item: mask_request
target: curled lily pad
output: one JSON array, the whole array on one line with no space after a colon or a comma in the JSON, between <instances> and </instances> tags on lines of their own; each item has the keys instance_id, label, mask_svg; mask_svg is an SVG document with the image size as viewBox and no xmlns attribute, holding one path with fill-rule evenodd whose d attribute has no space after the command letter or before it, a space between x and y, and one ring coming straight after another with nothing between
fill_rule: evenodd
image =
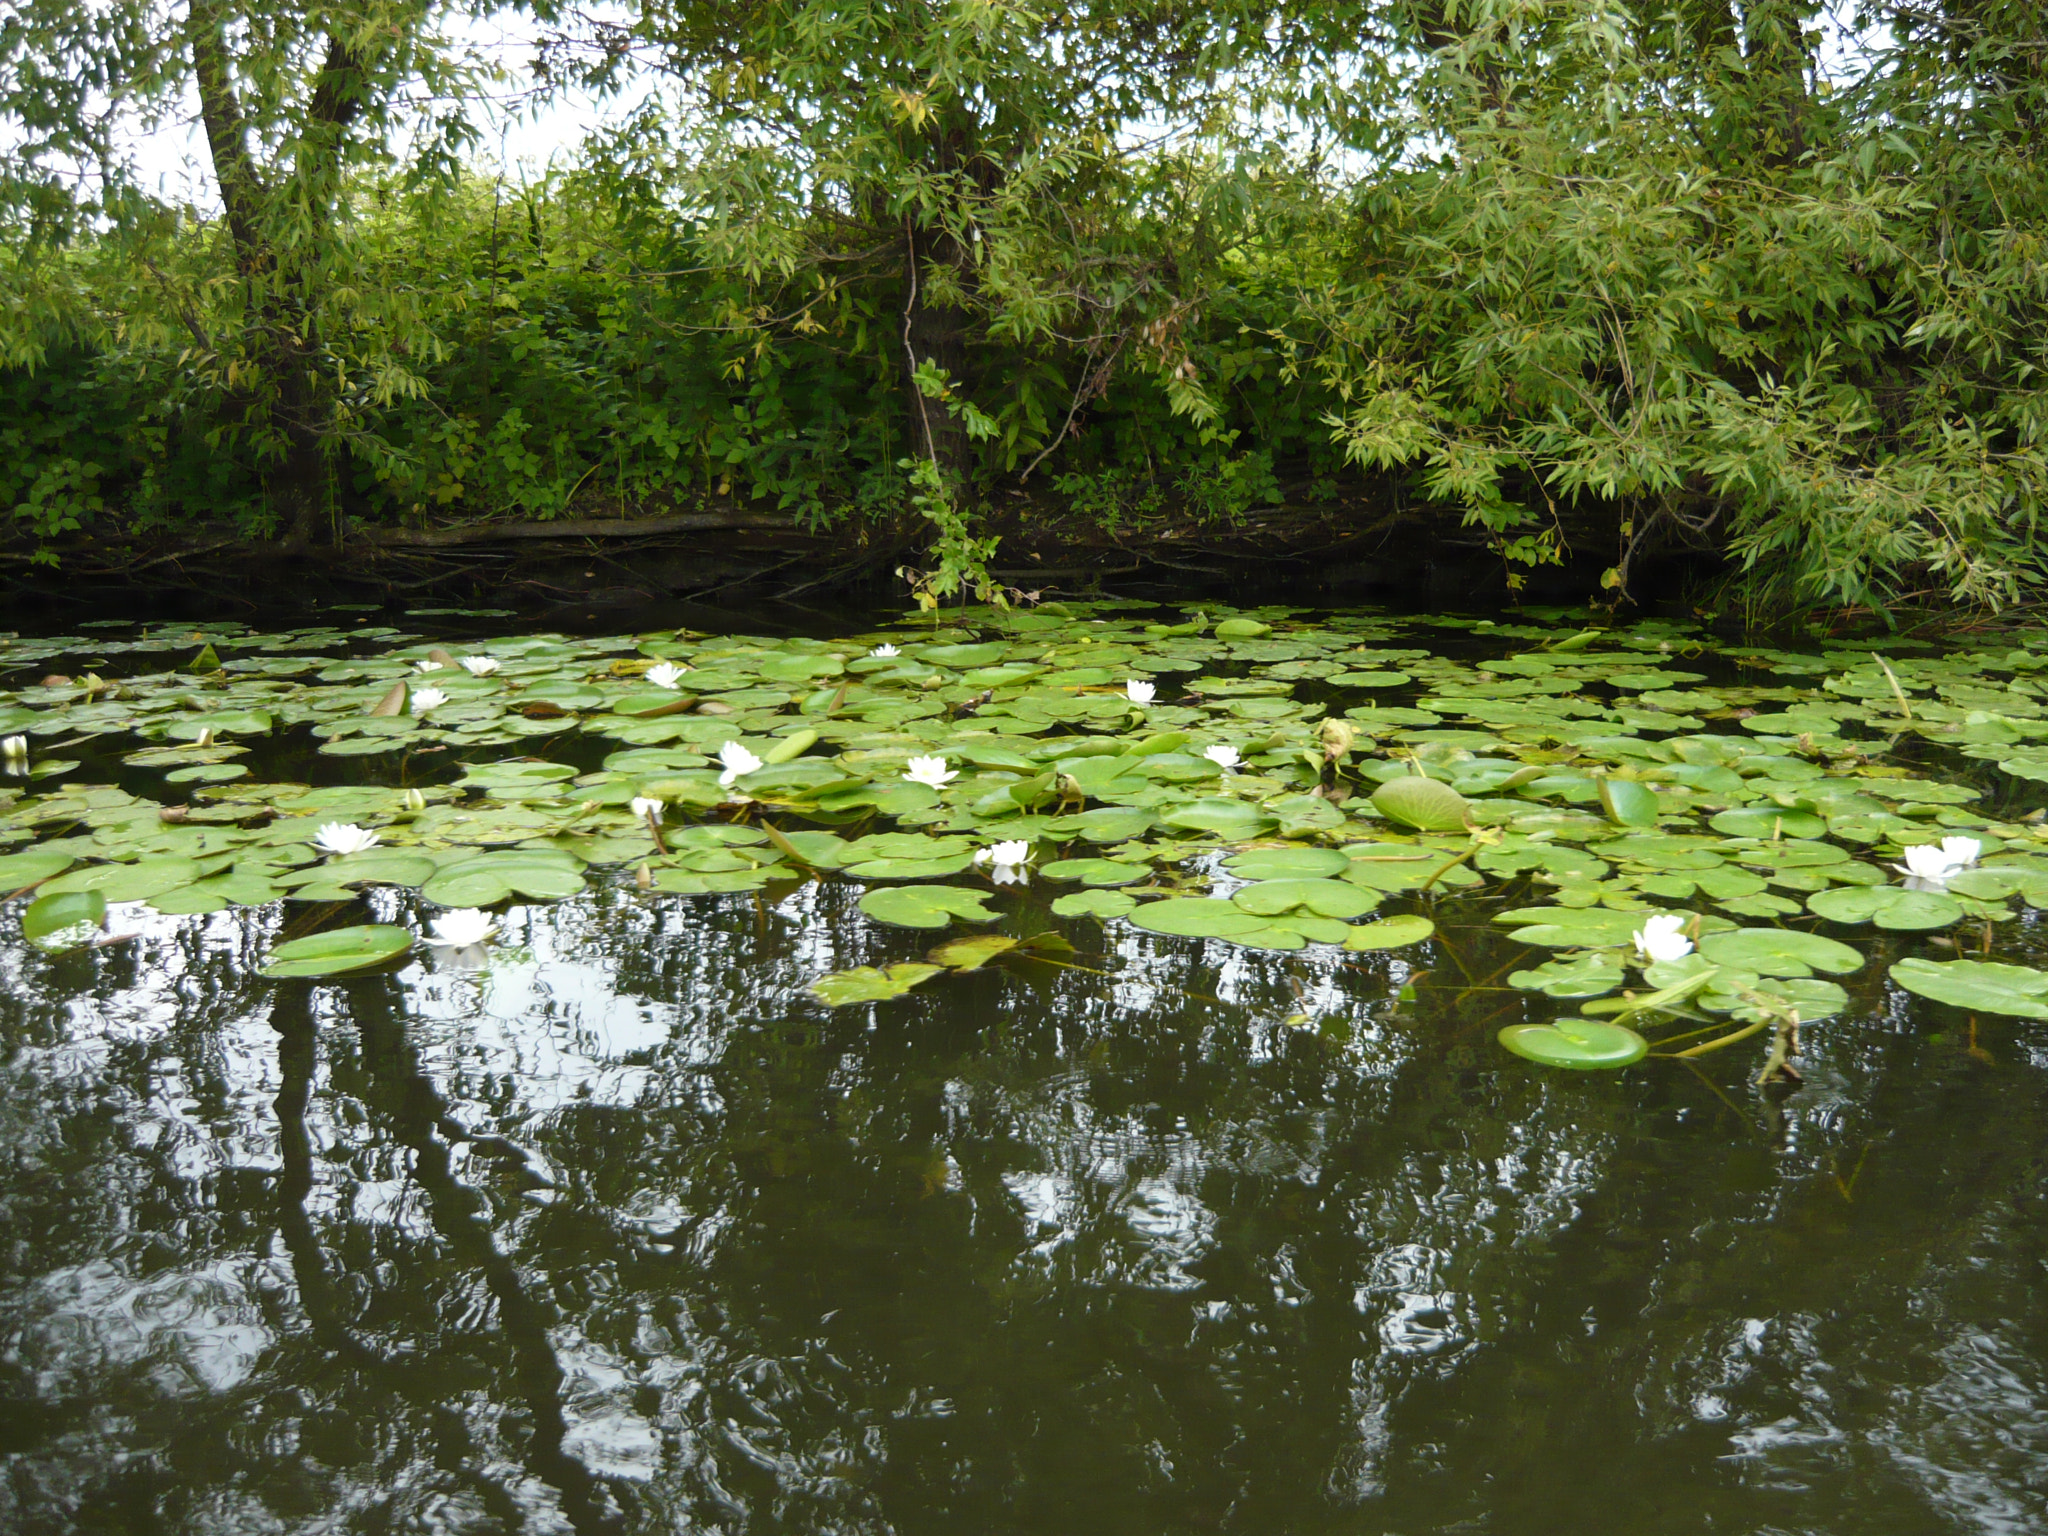
<instances>
[{"instance_id":1,"label":"curled lily pad","mask_svg":"<svg viewBox=\"0 0 2048 1536\"><path fill-rule=\"evenodd\" d=\"M2023 1018L2048 1019L2048 972L2024 966L1975 960L1936 962L1911 956L1892 964L1889 975L1902 987L1921 996L1964 1009Z\"/></svg>"},{"instance_id":2,"label":"curled lily pad","mask_svg":"<svg viewBox=\"0 0 2048 1536\"><path fill-rule=\"evenodd\" d=\"M1393 779L1381 784L1371 797L1373 806L1390 820L1418 830L1440 832L1464 830L1471 825L1470 803L1448 784L1426 777L1408 776Z\"/></svg>"},{"instance_id":3,"label":"curled lily pad","mask_svg":"<svg viewBox=\"0 0 2048 1536\"><path fill-rule=\"evenodd\" d=\"M1648 1041L1624 1025L1598 1020L1571 1018L1548 1024L1509 1025L1498 1033L1499 1042L1514 1054L1542 1065L1582 1070L1622 1068L1642 1060L1648 1054Z\"/></svg>"},{"instance_id":4,"label":"curled lily pad","mask_svg":"<svg viewBox=\"0 0 2048 1536\"><path fill-rule=\"evenodd\" d=\"M835 1007L858 1003L883 1001L904 995L921 983L944 972L945 966L905 961L882 968L862 967L823 976L812 982L808 989L827 1005Z\"/></svg>"},{"instance_id":5,"label":"curled lily pad","mask_svg":"<svg viewBox=\"0 0 2048 1536\"><path fill-rule=\"evenodd\" d=\"M333 929L279 945L272 952L270 961L258 973L273 979L322 977L359 971L391 961L411 951L415 937L405 928L388 925L362 925Z\"/></svg>"}]
</instances>

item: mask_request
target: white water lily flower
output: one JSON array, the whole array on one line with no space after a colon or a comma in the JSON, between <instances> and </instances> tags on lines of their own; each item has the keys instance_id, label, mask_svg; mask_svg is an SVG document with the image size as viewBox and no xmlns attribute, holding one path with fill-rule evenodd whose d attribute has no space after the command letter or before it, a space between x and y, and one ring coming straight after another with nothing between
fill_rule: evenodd
<instances>
[{"instance_id":1,"label":"white water lily flower","mask_svg":"<svg viewBox=\"0 0 2048 1536\"><path fill-rule=\"evenodd\" d=\"M320 826L313 841L317 848L331 855L346 855L362 852L380 843L381 839L377 833L352 823L327 823Z\"/></svg>"},{"instance_id":2,"label":"white water lily flower","mask_svg":"<svg viewBox=\"0 0 2048 1536\"><path fill-rule=\"evenodd\" d=\"M1221 744L1209 746L1203 750L1202 756L1226 772L1239 766L1242 761L1239 751L1234 746Z\"/></svg>"},{"instance_id":3,"label":"white water lily flower","mask_svg":"<svg viewBox=\"0 0 2048 1536\"><path fill-rule=\"evenodd\" d=\"M920 756L909 759L906 770L902 776L906 781L925 785L934 789L942 789L958 775L958 771L949 769L944 756Z\"/></svg>"},{"instance_id":4,"label":"white water lily flower","mask_svg":"<svg viewBox=\"0 0 2048 1536\"><path fill-rule=\"evenodd\" d=\"M9 735L0 741L0 757L10 762L25 762L28 756L28 740L26 735Z\"/></svg>"},{"instance_id":5,"label":"white water lily flower","mask_svg":"<svg viewBox=\"0 0 2048 1536\"><path fill-rule=\"evenodd\" d=\"M635 797L630 802L630 808L633 815L642 818L660 818L665 808L665 802L657 797Z\"/></svg>"},{"instance_id":6,"label":"white water lily flower","mask_svg":"<svg viewBox=\"0 0 2048 1536\"><path fill-rule=\"evenodd\" d=\"M1131 703L1142 706L1152 703L1157 692L1155 683L1133 679L1126 682L1125 695Z\"/></svg>"},{"instance_id":7,"label":"white water lily flower","mask_svg":"<svg viewBox=\"0 0 2048 1536\"><path fill-rule=\"evenodd\" d=\"M1030 843L1024 840L1007 840L978 849L972 857L977 864L993 864L997 866L1014 866L1026 864L1030 853Z\"/></svg>"},{"instance_id":8,"label":"white water lily flower","mask_svg":"<svg viewBox=\"0 0 2048 1536\"><path fill-rule=\"evenodd\" d=\"M687 669L670 662L663 661L649 668L644 675L645 679L656 687L668 690L677 690Z\"/></svg>"},{"instance_id":9,"label":"white water lily flower","mask_svg":"<svg viewBox=\"0 0 2048 1536\"><path fill-rule=\"evenodd\" d=\"M489 914L481 910L464 908L451 910L433 919L430 925L431 940L435 945L456 948L465 948L481 944L495 934L498 924Z\"/></svg>"},{"instance_id":10,"label":"white water lily flower","mask_svg":"<svg viewBox=\"0 0 2048 1536\"><path fill-rule=\"evenodd\" d=\"M488 676L498 671L501 665L499 660L488 655L479 654L462 657L459 664L473 676L480 677Z\"/></svg>"},{"instance_id":11,"label":"white water lily flower","mask_svg":"<svg viewBox=\"0 0 2048 1536\"><path fill-rule=\"evenodd\" d=\"M414 662L415 670L421 673L430 673L443 670L444 666L443 662L427 659L423 659Z\"/></svg>"},{"instance_id":12,"label":"white water lily flower","mask_svg":"<svg viewBox=\"0 0 2048 1536\"><path fill-rule=\"evenodd\" d=\"M718 755L723 768L719 781L722 787L730 787L738 777L754 772L763 766L762 759L736 742L729 742L720 747Z\"/></svg>"},{"instance_id":13,"label":"white water lily flower","mask_svg":"<svg viewBox=\"0 0 2048 1536\"><path fill-rule=\"evenodd\" d=\"M1976 862L1982 850L1980 840L1952 835L1938 844L1911 845L1902 850L1904 863L1892 867L1913 878L1940 885Z\"/></svg>"},{"instance_id":14,"label":"white water lily flower","mask_svg":"<svg viewBox=\"0 0 2048 1536\"><path fill-rule=\"evenodd\" d=\"M410 706L413 715L421 715L447 702L449 696L442 690L432 687L426 687L415 690L411 693Z\"/></svg>"},{"instance_id":15,"label":"white water lily flower","mask_svg":"<svg viewBox=\"0 0 2048 1536\"><path fill-rule=\"evenodd\" d=\"M875 647L868 653L871 657L887 659L896 657L900 655L899 649L892 644L885 643Z\"/></svg>"},{"instance_id":16,"label":"white water lily flower","mask_svg":"<svg viewBox=\"0 0 2048 1536\"><path fill-rule=\"evenodd\" d=\"M1647 918L1643 927L1632 935L1639 958L1645 963L1676 961L1691 953L1694 947L1691 941L1682 935L1686 920L1682 915L1658 914Z\"/></svg>"}]
</instances>

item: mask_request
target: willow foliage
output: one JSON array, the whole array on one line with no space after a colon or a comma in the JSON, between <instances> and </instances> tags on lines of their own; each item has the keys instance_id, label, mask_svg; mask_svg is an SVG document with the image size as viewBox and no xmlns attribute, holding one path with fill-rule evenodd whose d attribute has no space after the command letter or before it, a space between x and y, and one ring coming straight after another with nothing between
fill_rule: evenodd
<instances>
[{"instance_id":1,"label":"willow foliage","mask_svg":"<svg viewBox=\"0 0 2048 1536\"><path fill-rule=\"evenodd\" d=\"M2043 273L2048 23L2020 0L1871 1L1825 49L1819 8L1802 0L1364 0L1344 5L1095 0L1049 12L1004 0L636 0L599 23L536 16L550 37L529 84L640 88L560 175L518 185L467 169L486 78L450 36L466 10L415 0L353 0L276 15L235 0L130 0L89 10L29 0L0 22L0 113L20 150L0 173L0 497L43 538L96 518L217 519L312 537L354 520L454 514L537 518L737 496L821 523L943 501L951 518L1020 489L1120 528L1176 506L1227 520L1269 501L1309 498L1376 521L1394 504L1499 551L1510 571L1591 556L1623 592L1649 552L1679 544L1726 555L1751 600L1883 603L1912 592L1994 607L2030 596L2041 580ZM124 175L122 132L197 109L217 205L178 207Z\"/></svg>"}]
</instances>

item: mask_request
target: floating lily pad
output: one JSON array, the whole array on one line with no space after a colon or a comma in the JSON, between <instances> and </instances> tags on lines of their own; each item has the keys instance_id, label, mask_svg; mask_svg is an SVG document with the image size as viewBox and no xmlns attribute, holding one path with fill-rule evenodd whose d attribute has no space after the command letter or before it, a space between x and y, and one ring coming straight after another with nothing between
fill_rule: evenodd
<instances>
[{"instance_id":1,"label":"floating lily pad","mask_svg":"<svg viewBox=\"0 0 2048 1536\"><path fill-rule=\"evenodd\" d=\"M1377 921L1353 927L1344 939L1344 948L1353 951L1376 951L1403 947L1431 938L1436 930L1432 920L1415 914L1399 914L1384 917Z\"/></svg>"},{"instance_id":2,"label":"floating lily pad","mask_svg":"<svg viewBox=\"0 0 2048 1536\"><path fill-rule=\"evenodd\" d=\"M1138 899L1122 891L1104 890L1086 890L1062 896L1051 902L1051 912L1061 918L1092 917L1097 919L1122 918L1138 906Z\"/></svg>"},{"instance_id":3,"label":"floating lily pad","mask_svg":"<svg viewBox=\"0 0 2048 1536\"><path fill-rule=\"evenodd\" d=\"M1418 830L1439 832L1463 830L1471 825L1471 810L1465 798L1449 785L1431 778L1408 776L1385 781L1372 795L1372 804L1389 820Z\"/></svg>"},{"instance_id":4,"label":"floating lily pad","mask_svg":"<svg viewBox=\"0 0 2048 1536\"><path fill-rule=\"evenodd\" d=\"M1807 897L1807 909L1828 920L1848 924L1874 923L1880 928L1897 931L1915 931L1945 928L1963 919L1963 907L1948 895L1935 891L1909 890L1894 886L1841 886L1821 891Z\"/></svg>"},{"instance_id":5,"label":"floating lily pad","mask_svg":"<svg viewBox=\"0 0 2048 1536\"><path fill-rule=\"evenodd\" d=\"M580 863L568 855L547 850L509 849L456 860L443 866L421 887L424 898L449 907L488 907L507 901L516 895L538 900L554 900L579 893L585 886ZM346 870L345 862L338 861L334 869Z\"/></svg>"},{"instance_id":6,"label":"floating lily pad","mask_svg":"<svg viewBox=\"0 0 2048 1536\"><path fill-rule=\"evenodd\" d=\"M22 915L22 929L25 938L46 951L59 952L90 941L96 936L108 910L108 899L97 889L42 896L27 907Z\"/></svg>"},{"instance_id":7,"label":"floating lily pad","mask_svg":"<svg viewBox=\"0 0 2048 1536\"><path fill-rule=\"evenodd\" d=\"M913 885L881 888L865 892L857 902L863 912L881 922L896 926L925 929L944 928L956 919L973 922L992 922L1000 915L986 907L987 893L942 885Z\"/></svg>"},{"instance_id":8,"label":"floating lily pad","mask_svg":"<svg viewBox=\"0 0 2048 1536\"><path fill-rule=\"evenodd\" d=\"M1277 879L1257 882L1240 888L1229 899L1245 911L1264 917L1273 917L1296 911L1341 920L1362 916L1377 906L1379 897L1352 884L1335 880L1309 879Z\"/></svg>"},{"instance_id":9,"label":"floating lily pad","mask_svg":"<svg viewBox=\"0 0 2048 1536\"><path fill-rule=\"evenodd\" d=\"M1512 1053L1542 1065L1582 1070L1623 1068L1641 1060L1648 1054L1648 1041L1626 1026L1599 1020L1572 1018L1549 1024L1525 1024L1509 1026L1499 1031L1498 1041Z\"/></svg>"},{"instance_id":10,"label":"floating lily pad","mask_svg":"<svg viewBox=\"0 0 2048 1536\"><path fill-rule=\"evenodd\" d=\"M945 970L945 966L905 961L882 968L862 967L823 976L811 983L808 990L832 1007L889 1000L906 994L918 985Z\"/></svg>"},{"instance_id":11,"label":"floating lily pad","mask_svg":"<svg viewBox=\"0 0 2048 1536\"><path fill-rule=\"evenodd\" d=\"M274 979L323 977L354 972L385 964L411 951L415 936L405 928L386 925L364 925L333 929L278 945L258 974Z\"/></svg>"},{"instance_id":12,"label":"floating lily pad","mask_svg":"<svg viewBox=\"0 0 2048 1536\"><path fill-rule=\"evenodd\" d=\"M1902 987L1924 997L1961 1008L2009 1016L2038 1019L2048 1018L2048 972L2012 964L1974 960L1937 962L1910 956L1891 965L1889 975Z\"/></svg>"},{"instance_id":13,"label":"floating lily pad","mask_svg":"<svg viewBox=\"0 0 2048 1536\"><path fill-rule=\"evenodd\" d=\"M1698 946L1701 954L1711 962L1756 972L1765 977L1802 977L1814 974L1846 974L1862 968L1866 958L1854 948L1818 935L1780 928L1747 928L1704 935Z\"/></svg>"},{"instance_id":14,"label":"floating lily pad","mask_svg":"<svg viewBox=\"0 0 2048 1536\"><path fill-rule=\"evenodd\" d=\"M1560 998L1580 998L1601 996L1618 988L1626 977L1619 962L1606 953L1593 953L1570 959L1552 960L1536 967L1510 973L1508 981L1511 986Z\"/></svg>"},{"instance_id":15,"label":"floating lily pad","mask_svg":"<svg viewBox=\"0 0 2048 1536\"><path fill-rule=\"evenodd\" d=\"M1225 861L1225 869L1245 880L1324 879L1345 874L1351 867L1351 861L1344 852L1332 849L1296 847L1250 849Z\"/></svg>"}]
</instances>

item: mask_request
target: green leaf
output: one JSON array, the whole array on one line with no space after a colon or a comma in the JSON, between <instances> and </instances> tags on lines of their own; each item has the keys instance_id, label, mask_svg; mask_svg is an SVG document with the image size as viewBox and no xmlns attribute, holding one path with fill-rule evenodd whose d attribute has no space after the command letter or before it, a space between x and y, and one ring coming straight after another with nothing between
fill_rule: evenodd
<instances>
[{"instance_id":1,"label":"green leaf","mask_svg":"<svg viewBox=\"0 0 2048 1536\"><path fill-rule=\"evenodd\" d=\"M1353 928L1344 940L1345 949L1353 951L1372 951L1404 947L1430 938L1435 932L1434 922L1427 918L1410 913L1384 917L1375 922Z\"/></svg>"},{"instance_id":2,"label":"green leaf","mask_svg":"<svg viewBox=\"0 0 2048 1536\"><path fill-rule=\"evenodd\" d=\"M1593 953L1570 959L1553 960L1533 968L1511 972L1507 980L1511 986L1560 998L1581 998L1601 996L1618 988L1624 980L1624 972L1619 962L1607 953Z\"/></svg>"},{"instance_id":3,"label":"green leaf","mask_svg":"<svg viewBox=\"0 0 2048 1536\"><path fill-rule=\"evenodd\" d=\"M1508 1026L1498 1033L1499 1042L1514 1054L1541 1065L1582 1070L1622 1068L1642 1060L1649 1050L1647 1040L1624 1025L1575 1017L1552 1024L1524 1024Z\"/></svg>"},{"instance_id":4,"label":"green leaf","mask_svg":"<svg viewBox=\"0 0 2048 1536\"><path fill-rule=\"evenodd\" d=\"M27 907L22 916L22 929L25 938L39 947L53 952L68 949L89 941L96 935L106 916L108 899L97 889L42 896Z\"/></svg>"},{"instance_id":5,"label":"green leaf","mask_svg":"<svg viewBox=\"0 0 2048 1536\"><path fill-rule=\"evenodd\" d=\"M1268 926L1266 920L1227 901L1208 898L1169 898L1144 905L1130 916L1133 925L1151 932L1183 937L1226 938L1256 933Z\"/></svg>"},{"instance_id":6,"label":"green leaf","mask_svg":"<svg viewBox=\"0 0 2048 1536\"><path fill-rule=\"evenodd\" d=\"M411 951L415 938L406 928L384 925L362 925L329 930L276 946L269 961L258 973L272 979L319 977L358 971L386 963Z\"/></svg>"},{"instance_id":7,"label":"green leaf","mask_svg":"<svg viewBox=\"0 0 2048 1536\"><path fill-rule=\"evenodd\" d=\"M1973 960L1934 962L1912 956L1890 966L1890 979L1917 995L1968 1010L2033 1019L2048 1019L2048 972L2010 964Z\"/></svg>"},{"instance_id":8,"label":"green leaf","mask_svg":"<svg viewBox=\"0 0 2048 1536\"><path fill-rule=\"evenodd\" d=\"M1347 882L1321 879L1283 879L1262 881L1242 887L1231 895L1231 902L1246 911L1265 918L1299 910L1338 920L1355 918L1373 910L1378 904L1379 897Z\"/></svg>"},{"instance_id":9,"label":"green leaf","mask_svg":"<svg viewBox=\"0 0 2048 1536\"><path fill-rule=\"evenodd\" d=\"M1597 781L1601 802L1609 818L1619 824L1641 827L1655 827L1660 813L1655 791L1638 782L1601 776Z\"/></svg>"},{"instance_id":10,"label":"green leaf","mask_svg":"<svg viewBox=\"0 0 2048 1536\"><path fill-rule=\"evenodd\" d=\"M1147 877L1152 873L1149 865L1104 858L1079 858L1054 861L1043 866L1038 872L1046 878L1058 881L1078 881L1089 887L1105 887L1129 884Z\"/></svg>"},{"instance_id":11,"label":"green leaf","mask_svg":"<svg viewBox=\"0 0 2048 1536\"><path fill-rule=\"evenodd\" d=\"M1280 847L1247 850L1225 861L1224 869L1246 880L1323 879L1344 875L1351 867L1351 860L1340 850L1321 848Z\"/></svg>"},{"instance_id":12,"label":"green leaf","mask_svg":"<svg viewBox=\"0 0 2048 1536\"><path fill-rule=\"evenodd\" d=\"M559 899L580 893L585 885L580 863L571 856L549 849L506 849L458 859L443 866L420 889L425 899L448 907L486 907L496 905L517 895L539 900ZM337 860L327 871L339 879L347 879L348 860Z\"/></svg>"},{"instance_id":13,"label":"green leaf","mask_svg":"<svg viewBox=\"0 0 2048 1536\"><path fill-rule=\"evenodd\" d=\"M1470 806L1466 799L1447 784L1425 777L1408 776L1392 779L1382 784L1371 796L1372 804L1387 818L1401 825L1424 831L1445 832L1465 830L1471 826Z\"/></svg>"},{"instance_id":14,"label":"green leaf","mask_svg":"<svg viewBox=\"0 0 2048 1536\"><path fill-rule=\"evenodd\" d=\"M1100 920L1125 916L1138 905L1136 898L1122 891L1098 890L1086 890L1077 893L1061 896L1051 903L1051 912L1061 918L1092 917Z\"/></svg>"},{"instance_id":15,"label":"green leaf","mask_svg":"<svg viewBox=\"0 0 2048 1536\"><path fill-rule=\"evenodd\" d=\"M1814 973L1845 974L1861 969L1866 958L1855 949L1824 937L1788 929L1749 928L1706 934L1699 942L1699 952L1710 962L1773 977L1805 977Z\"/></svg>"},{"instance_id":16,"label":"green leaf","mask_svg":"<svg viewBox=\"0 0 2048 1536\"><path fill-rule=\"evenodd\" d=\"M1962 906L1943 892L1910 890L1895 886L1840 886L1818 892L1807 898L1806 907L1817 916L1845 924L1875 923L1879 928L1896 931L1918 931L1945 928L1963 919Z\"/></svg>"},{"instance_id":17,"label":"green leaf","mask_svg":"<svg viewBox=\"0 0 2048 1536\"><path fill-rule=\"evenodd\" d=\"M923 982L943 972L944 966L904 961L884 968L865 967L829 974L811 982L809 990L827 1005L835 1007L858 1003L883 1001L904 995Z\"/></svg>"},{"instance_id":18,"label":"green leaf","mask_svg":"<svg viewBox=\"0 0 2048 1536\"><path fill-rule=\"evenodd\" d=\"M895 926L924 929L944 928L956 919L974 922L993 922L1000 914L986 908L987 893L951 886L914 885L879 888L865 892L857 902L861 910L878 921Z\"/></svg>"}]
</instances>

